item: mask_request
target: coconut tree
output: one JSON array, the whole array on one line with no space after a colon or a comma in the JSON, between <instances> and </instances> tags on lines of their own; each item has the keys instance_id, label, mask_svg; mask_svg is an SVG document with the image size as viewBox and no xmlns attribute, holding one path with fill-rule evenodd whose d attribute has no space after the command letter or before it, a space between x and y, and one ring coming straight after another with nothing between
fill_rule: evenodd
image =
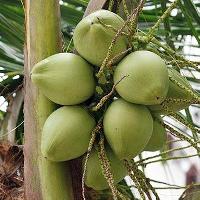
<instances>
[{"instance_id":1,"label":"coconut tree","mask_svg":"<svg viewBox=\"0 0 200 200\"><path fill-rule=\"evenodd\" d=\"M86 9L86 15L95 9L98 9L102 7L109 8L120 13L122 17L126 18L126 14L133 8L137 6L138 1L127 1L128 9L122 4L118 7L115 1L90 1L88 6L89 1L73 0L60 1L61 15L61 21L59 14L59 5L57 1L27 1L23 4L19 1L8 1L1 0L0 16L0 32L1 36L0 41L0 72L2 73L1 90L1 94L9 104L10 112L6 113L2 112L2 124L1 128L2 136L7 138L12 141L23 142L23 116L22 112L23 104L23 100L21 92L24 74L25 78L25 141L25 186L27 198L40 199L73 199L73 194L75 199L81 199L81 176L80 161L78 160L68 163L56 164L48 161L41 156L39 147L41 134L41 129L46 118L55 108L31 83L29 75L34 64L48 56L61 51L73 51L72 35L74 28L82 18ZM154 32L155 40L147 47L152 50L166 47L162 44L167 44L168 52L175 50L179 52L179 55L184 53L184 43L188 36L194 36L199 45L199 32L198 25L200 21L198 10L200 3L189 0L178 2L177 9L171 9L173 16L166 15L155 28L156 32ZM171 1L146 1L144 8L138 19L138 29L142 34L148 33L150 27L154 25L166 9L171 5ZM198 78L195 78L194 72L199 70L190 67L190 63L186 63L185 73L188 80L195 84L199 83ZM196 130L198 126L192 119L192 113L186 108L186 115L179 120L183 118L189 127ZM26 32L24 33L23 29L24 15L26 16ZM16 130L15 137L7 137L11 131ZM25 40L25 63L24 65L23 46ZM166 57L162 50L157 52ZM193 138L197 138L195 130ZM93 194L98 195L93 191L89 191ZM26 67L23 73L23 65ZM192 48L195 44L190 44ZM72 166L76 168L73 171ZM11 117L14 115L18 117Z\"/></svg>"}]
</instances>

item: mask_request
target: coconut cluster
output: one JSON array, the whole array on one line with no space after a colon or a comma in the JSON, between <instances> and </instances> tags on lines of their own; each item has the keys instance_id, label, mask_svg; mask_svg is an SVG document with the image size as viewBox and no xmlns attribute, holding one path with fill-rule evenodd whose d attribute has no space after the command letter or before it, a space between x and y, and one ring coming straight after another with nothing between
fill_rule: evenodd
<instances>
[{"instance_id":1,"label":"coconut cluster","mask_svg":"<svg viewBox=\"0 0 200 200\"><path fill-rule=\"evenodd\" d=\"M100 87L95 77L95 69L99 69L107 56L108 50L116 33L124 24L124 20L116 14L106 10L99 10L82 19L75 29L73 39L75 48L79 55L71 53L60 53L49 57L36 64L31 73L31 77L32 81L48 99L57 104L62 105L47 118L42 131L41 150L44 157L55 162L71 160L81 156L86 153L92 133L98 120L96 114L90 110L88 104L92 105L97 102L92 102L96 92L96 86ZM181 99L191 100L192 96L189 93L185 94L185 88L192 89L188 82L175 70L166 66L165 62L161 57L154 53L146 50L138 50L130 53L123 58L119 55L114 63L111 83L116 85L116 93L108 103L106 110L105 108L99 112L103 120L103 133L106 139L105 148L112 170L115 184L122 180L127 173L122 161L131 159L135 157L143 151L154 151L161 150L166 140L166 132L160 115L167 114L172 111L175 112L188 106L188 101L180 101ZM97 149L94 147L88 160L88 163L85 180L86 185L97 190L102 190L109 187L103 175ZM128 49L128 40L123 34L116 39L116 43L113 47L110 57L115 57ZM176 104L168 99L179 99ZM177 83L184 86L180 87Z\"/></svg>"}]
</instances>

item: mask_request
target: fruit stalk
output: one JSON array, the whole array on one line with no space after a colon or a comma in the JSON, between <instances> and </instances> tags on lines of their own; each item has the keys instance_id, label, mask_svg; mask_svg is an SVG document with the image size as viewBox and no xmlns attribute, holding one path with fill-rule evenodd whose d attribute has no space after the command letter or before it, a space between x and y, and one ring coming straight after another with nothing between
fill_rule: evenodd
<instances>
[{"instance_id":1,"label":"fruit stalk","mask_svg":"<svg viewBox=\"0 0 200 200\"><path fill-rule=\"evenodd\" d=\"M140 194L142 200L146 200L144 192L140 184L140 183L135 175L135 173L133 171L131 166L127 160L124 160L124 166L127 168L128 174L131 178L133 182L134 182L137 189Z\"/></svg>"},{"instance_id":2,"label":"fruit stalk","mask_svg":"<svg viewBox=\"0 0 200 200\"><path fill-rule=\"evenodd\" d=\"M153 156L150 156L146 158L140 160L134 163L137 163L135 164L142 166L140 167L145 167L143 166L147 164L143 162L145 162L145 161L160 157L161 157L173 152L182 150L192 147L192 145L190 145L186 146L177 148L175 148L165 151L162 152Z\"/></svg>"},{"instance_id":3,"label":"fruit stalk","mask_svg":"<svg viewBox=\"0 0 200 200\"><path fill-rule=\"evenodd\" d=\"M110 0L108 10L111 11L112 11L113 6L114 4L114 0Z\"/></svg>"},{"instance_id":4,"label":"fruit stalk","mask_svg":"<svg viewBox=\"0 0 200 200\"><path fill-rule=\"evenodd\" d=\"M164 127L169 131L170 131L171 134L176 137L182 139L180 140L186 141L194 147L197 151L198 153L200 149L200 148L197 143L193 142L193 140L188 136L187 136L184 134L177 131L173 128L170 126L166 124L163 124Z\"/></svg>"},{"instance_id":5,"label":"fruit stalk","mask_svg":"<svg viewBox=\"0 0 200 200\"><path fill-rule=\"evenodd\" d=\"M171 12L177 5L179 1L180 0L175 0L168 8L159 19L156 23L150 30L148 34L148 37L149 41L151 40L153 36L155 31L156 31L160 24Z\"/></svg>"},{"instance_id":6,"label":"fruit stalk","mask_svg":"<svg viewBox=\"0 0 200 200\"><path fill-rule=\"evenodd\" d=\"M83 200L85 200L85 179L87 167L88 160L93 147L95 142L96 136L98 134L99 134L102 128L102 119L100 119L98 123L94 129L93 130L91 134L91 138L89 143L86 156L85 161L83 167L82 182L82 194Z\"/></svg>"},{"instance_id":7,"label":"fruit stalk","mask_svg":"<svg viewBox=\"0 0 200 200\"><path fill-rule=\"evenodd\" d=\"M54 104L41 94L41 93L36 87L32 85L30 78L30 72L34 64L43 59L51 55L61 51L61 44L60 25L59 23L60 19L59 2L52 0L26 0L25 4L26 10L26 27L25 62L25 109L24 107L25 115L25 147L24 151L25 155L25 167L24 171L25 175L25 197L30 200L32 199L49 200L60 199L71 200L73 199L72 195L71 180L67 163L54 163L49 161L42 157L40 148L41 138L41 131L46 118L51 114L54 109Z\"/></svg>"},{"instance_id":8,"label":"fruit stalk","mask_svg":"<svg viewBox=\"0 0 200 200\"><path fill-rule=\"evenodd\" d=\"M111 166L105 152L104 145L104 138L101 134L101 138L99 144L99 148L98 153L99 159L101 163L102 170L105 177L111 190L113 197L114 200L115 200L119 199L117 197L117 190L115 186L114 187L114 182L113 175L110 169L111 167Z\"/></svg>"},{"instance_id":9,"label":"fruit stalk","mask_svg":"<svg viewBox=\"0 0 200 200\"><path fill-rule=\"evenodd\" d=\"M139 14L142 9L144 2L144 0L141 0L141 1L135 11L135 12L132 13L128 18L117 32L114 38L113 38L111 43L109 47L105 58L102 63L100 68L96 76L97 76L98 80L101 77L104 71L104 68L107 67L107 63L108 64L110 60L111 58L112 60L111 55L113 51L114 46L116 43L118 38L122 35L123 35L124 31L128 26L127 26L131 20L134 21L135 17Z\"/></svg>"}]
</instances>

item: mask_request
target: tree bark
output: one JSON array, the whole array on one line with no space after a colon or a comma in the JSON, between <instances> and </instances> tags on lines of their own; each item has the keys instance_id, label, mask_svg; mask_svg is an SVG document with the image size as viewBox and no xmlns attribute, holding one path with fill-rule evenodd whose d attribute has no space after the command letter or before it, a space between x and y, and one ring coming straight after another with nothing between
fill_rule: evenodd
<instances>
[{"instance_id":1,"label":"tree bark","mask_svg":"<svg viewBox=\"0 0 200 200\"><path fill-rule=\"evenodd\" d=\"M71 186L71 177L69 171L67 162L57 163L51 162L45 159L41 154L40 146L41 140L41 131L46 118L54 111L54 104L47 99L31 82L30 77L30 73L33 66L39 61L55 53L61 52L60 16L59 0L26 0L25 3L26 19L25 23L26 31L25 58L25 97L24 104L25 126L25 137L24 154L25 158L24 171L25 198L28 200L73 200L73 194Z\"/></svg>"}]
</instances>

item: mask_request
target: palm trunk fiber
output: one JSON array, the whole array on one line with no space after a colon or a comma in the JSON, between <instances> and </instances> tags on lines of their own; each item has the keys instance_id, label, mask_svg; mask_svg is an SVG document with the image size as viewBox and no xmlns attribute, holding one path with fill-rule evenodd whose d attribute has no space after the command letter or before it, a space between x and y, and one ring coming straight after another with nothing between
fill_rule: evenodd
<instances>
[{"instance_id":1,"label":"palm trunk fiber","mask_svg":"<svg viewBox=\"0 0 200 200\"><path fill-rule=\"evenodd\" d=\"M25 157L24 172L25 198L28 200L73 200L73 196L71 180L71 176L69 171L68 164L64 162L60 163L54 163L49 161L42 157L40 149L41 137L41 131L46 118L51 114L54 109L54 104L47 99L31 82L30 75L31 70L34 65L41 60L55 53L61 52L60 16L59 0L26 0L25 3L26 20L25 24L26 30L25 59L25 99L24 103L25 125L25 138L24 153Z\"/></svg>"}]
</instances>

